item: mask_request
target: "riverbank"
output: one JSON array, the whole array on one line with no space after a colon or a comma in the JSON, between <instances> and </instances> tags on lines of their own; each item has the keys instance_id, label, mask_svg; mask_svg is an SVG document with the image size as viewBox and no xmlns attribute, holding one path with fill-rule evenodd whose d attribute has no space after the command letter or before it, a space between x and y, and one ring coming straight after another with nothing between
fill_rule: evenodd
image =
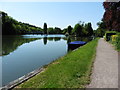
<instances>
[{"instance_id":1,"label":"riverbank","mask_svg":"<svg viewBox=\"0 0 120 90\"><path fill-rule=\"evenodd\" d=\"M74 51L69 53L63 57L57 60L45 67L44 71L40 73L34 77L25 82L18 86L16 87L19 88L84 88L89 82L90 84L90 77L92 65L95 55L96 51L96 47L97 45L98 39L92 41L80 48Z\"/></svg>"}]
</instances>

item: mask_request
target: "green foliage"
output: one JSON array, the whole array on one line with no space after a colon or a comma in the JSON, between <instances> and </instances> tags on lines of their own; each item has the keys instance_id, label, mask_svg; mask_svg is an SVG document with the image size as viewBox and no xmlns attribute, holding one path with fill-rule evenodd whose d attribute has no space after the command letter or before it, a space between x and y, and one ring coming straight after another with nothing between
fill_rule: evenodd
<instances>
[{"instance_id":1,"label":"green foliage","mask_svg":"<svg viewBox=\"0 0 120 90\"><path fill-rule=\"evenodd\" d=\"M73 36L74 35L83 37L84 35L84 37L88 36L92 36L93 35L93 31L91 23L85 23L87 24L81 23L83 24L79 23L78 24L77 23L72 31Z\"/></svg>"},{"instance_id":2,"label":"green foliage","mask_svg":"<svg viewBox=\"0 0 120 90\"><path fill-rule=\"evenodd\" d=\"M117 50L120 51L120 34L116 35L112 35L110 42L114 45ZM115 36L115 37L114 38L114 36Z\"/></svg>"},{"instance_id":3,"label":"green foliage","mask_svg":"<svg viewBox=\"0 0 120 90\"><path fill-rule=\"evenodd\" d=\"M23 44L28 43L32 41L34 41L39 39L41 38L25 38L21 36L16 35L18 36L15 35L13 36L2 36L2 55L4 55L2 56L7 55L17 49L17 48Z\"/></svg>"},{"instance_id":4,"label":"green foliage","mask_svg":"<svg viewBox=\"0 0 120 90\"><path fill-rule=\"evenodd\" d=\"M82 26L80 24L76 24L72 32L74 34L77 36L81 36L82 34Z\"/></svg>"},{"instance_id":5,"label":"green foliage","mask_svg":"<svg viewBox=\"0 0 120 90\"><path fill-rule=\"evenodd\" d=\"M93 31L91 23L86 23L88 24L81 23L81 22L75 25L74 29L69 25L68 27L62 30L58 27L55 27L54 29L51 27L47 29L47 23L44 23L43 28L42 30L40 27L37 27L33 25L31 25L27 23L18 22L18 21L7 15L7 13L1 12L2 14L2 31L3 29L2 34L5 35L11 35L26 34L44 34L42 33L47 34L64 34L78 36L82 36L80 37L87 36L91 36L93 35Z\"/></svg>"},{"instance_id":6,"label":"green foliage","mask_svg":"<svg viewBox=\"0 0 120 90\"><path fill-rule=\"evenodd\" d=\"M33 34L37 33L38 34L42 34L42 29L40 27L36 27L36 26L25 23L19 22L11 17L6 14L8 13L1 12L2 14L2 34L5 35L11 35L26 34Z\"/></svg>"},{"instance_id":7,"label":"green foliage","mask_svg":"<svg viewBox=\"0 0 120 90\"><path fill-rule=\"evenodd\" d=\"M115 31L108 31L105 33L105 37L104 37L106 41L110 41L112 35L116 35L118 33Z\"/></svg>"},{"instance_id":8,"label":"green foliage","mask_svg":"<svg viewBox=\"0 0 120 90\"><path fill-rule=\"evenodd\" d=\"M97 37L103 37L105 34L106 30L106 26L104 22L102 21L97 23L98 27L97 30L94 30L94 35Z\"/></svg>"},{"instance_id":9,"label":"green foliage","mask_svg":"<svg viewBox=\"0 0 120 90\"><path fill-rule=\"evenodd\" d=\"M60 28L56 27L54 28L50 27L49 29L48 27L48 34L62 34L62 30Z\"/></svg>"},{"instance_id":10,"label":"green foliage","mask_svg":"<svg viewBox=\"0 0 120 90\"><path fill-rule=\"evenodd\" d=\"M48 34L54 34L55 32L53 28L51 27L49 28L48 29Z\"/></svg>"},{"instance_id":11,"label":"green foliage","mask_svg":"<svg viewBox=\"0 0 120 90\"><path fill-rule=\"evenodd\" d=\"M117 50L120 51L120 33L119 33L117 38L116 39L115 45Z\"/></svg>"},{"instance_id":12,"label":"green foliage","mask_svg":"<svg viewBox=\"0 0 120 90\"><path fill-rule=\"evenodd\" d=\"M56 27L55 26L54 30L56 33L57 34L62 34L62 30L60 28Z\"/></svg>"},{"instance_id":13,"label":"green foliage","mask_svg":"<svg viewBox=\"0 0 120 90\"><path fill-rule=\"evenodd\" d=\"M111 34L112 32L113 35L109 35L109 40L115 47L119 52L120 50L120 33L115 31L110 31L106 33L110 33ZM114 34L115 34L116 35L114 35Z\"/></svg>"},{"instance_id":14,"label":"green foliage","mask_svg":"<svg viewBox=\"0 0 120 90\"><path fill-rule=\"evenodd\" d=\"M104 39L107 41L111 42L119 52L120 50L120 33L116 31L107 31L105 34Z\"/></svg>"},{"instance_id":15,"label":"green foliage","mask_svg":"<svg viewBox=\"0 0 120 90\"><path fill-rule=\"evenodd\" d=\"M71 33L73 28L69 25L67 29L68 34L71 35Z\"/></svg>"},{"instance_id":16,"label":"green foliage","mask_svg":"<svg viewBox=\"0 0 120 90\"><path fill-rule=\"evenodd\" d=\"M94 35L97 37L103 37L105 35L106 29L99 28L96 30L94 30Z\"/></svg>"},{"instance_id":17,"label":"green foliage","mask_svg":"<svg viewBox=\"0 0 120 90\"><path fill-rule=\"evenodd\" d=\"M63 34L67 34L66 33L68 29L66 28L64 28L62 32Z\"/></svg>"},{"instance_id":18,"label":"green foliage","mask_svg":"<svg viewBox=\"0 0 120 90\"><path fill-rule=\"evenodd\" d=\"M93 30L91 24L92 23L88 23L86 24L85 24L84 28L82 32L83 32L83 36L92 36L93 34Z\"/></svg>"},{"instance_id":19,"label":"green foliage","mask_svg":"<svg viewBox=\"0 0 120 90\"><path fill-rule=\"evenodd\" d=\"M98 39L92 41L80 48L75 51L69 53L63 57L57 60L46 66L45 70L39 74L22 84L17 87L24 88L84 88L90 81L90 75L92 67L93 61L94 56L95 56Z\"/></svg>"},{"instance_id":20,"label":"green foliage","mask_svg":"<svg viewBox=\"0 0 120 90\"><path fill-rule=\"evenodd\" d=\"M98 27L99 28L106 29L106 24L102 21L97 23Z\"/></svg>"},{"instance_id":21,"label":"green foliage","mask_svg":"<svg viewBox=\"0 0 120 90\"><path fill-rule=\"evenodd\" d=\"M93 31L91 23L88 23L86 29L87 33L88 31L88 36L92 36L93 35Z\"/></svg>"}]
</instances>

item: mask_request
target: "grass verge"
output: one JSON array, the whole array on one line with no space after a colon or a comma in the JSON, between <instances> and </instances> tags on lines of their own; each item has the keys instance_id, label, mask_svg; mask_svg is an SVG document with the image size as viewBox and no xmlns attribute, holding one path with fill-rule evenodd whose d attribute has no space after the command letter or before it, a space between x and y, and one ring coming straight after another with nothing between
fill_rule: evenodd
<instances>
[{"instance_id":1,"label":"grass verge","mask_svg":"<svg viewBox=\"0 0 120 90\"><path fill-rule=\"evenodd\" d=\"M85 88L85 87L89 82L90 84L90 77L92 66L93 61L96 53L96 48L98 41L98 39L95 39L82 47L74 51L69 53L61 58L60 58L47 66L44 71L40 73L34 77L25 82L18 86L20 88Z\"/></svg>"}]
</instances>

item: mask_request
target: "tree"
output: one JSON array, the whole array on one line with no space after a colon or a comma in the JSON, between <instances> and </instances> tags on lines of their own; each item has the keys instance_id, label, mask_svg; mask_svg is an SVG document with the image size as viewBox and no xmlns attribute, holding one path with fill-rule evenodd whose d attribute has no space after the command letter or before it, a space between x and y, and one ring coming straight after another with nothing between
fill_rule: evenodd
<instances>
[{"instance_id":1,"label":"tree","mask_svg":"<svg viewBox=\"0 0 120 90\"><path fill-rule=\"evenodd\" d=\"M55 32L53 28L51 27L49 28L48 29L48 33L50 34L54 34Z\"/></svg>"},{"instance_id":2,"label":"tree","mask_svg":"<svg viewBox=\"0 0 120 90\"><path fill-rule=\"evenodd\" d=\"M120 32L120 1L118 2L104 2L103 4L105 11L103 18L104 23L105 21L106 26L109 31L113 30L118 31Z\"/></svg>"},{"instance_id":3,"label":"tree","mask_svg":"<svg viewBox=\"0 0 120 90\"><path fill-rule=\"evenodd\" d=\"M102 21L97 23L98 28L106 29L106 25L105 22Z\"/></svg>"},{"instance_id":4,"label":"tree","mask_svg":"<svg viewBox=\"0 0 120 90\"><path fill-rule=\"evenodd\" d=\"M63 34L66 34L67 30L67 28L64 28L62 31Z\"/></svg>"},{"instance_id":5,"label":"tree","mask_svg":"<svg viewBox=\"0 0 120 90\"><path fill-rule=\"evenodd\" d=\"M105 34L105 29L99 28L98 29L93 32L95 32L95 36L99 37L103 37Z\"/></svg>"},{"instance_id":6,"label":"tree","mask_svg":"<svg viewBox=\"0 0 120 90\"><path fill-rule=\"evenodd\" d=\"M88 36L92 36L93 35L93 31L91 23L88 23L87 26L86 31L87 29L88 35Z\"/></svg>"},{"instance_id":7,"label":"tree","mask_svg":"<svg viewBox=\"0 0 120 90\"><path fill-rule=\"evenodd\" d=\"M76 24L72 32L74 34L77 36L81 36L82 34L82 26L80 24Z\"/></svg>"},{"instance_id":8,"label":"tree","mask_svg":"<svg viewBox=\"0 0 120 90\"><path fill-rule=\"evenodd\" d=\"M73 28L69 25L67 29L68 34L71 35L71 32Z\"/></svg>"},{"instance_id":9,"label":"tree","mask_svg":"<svg viewBox=\"0 0 120 90\"><path fill-rule=\"evenodd\" d=\"M55 26L54 30L56 33L57 34L61 34L62 32L62 30L60 28L56 27Z\"/></svg>"},{"instance_id":10,"label":"tree","mask_svg":"<svg viewBox=\"0 0 120 90\"><path fill-rule=\"evenodd\" d=\"M98 37L103 37L105 34L106 30L106 26L104 22L102 21L97 23L98 27L97 30L94 31L94 35Z\"/></svg>"},{"instance_id":11,"label":"tree","mask_svg":"<svg viewBox=\"0 0 120 90\"><path fill-rule=\"evenodd\" d=\"M47 34L47 23L44 23L43 30L44 28L44 34Z\"/></svg>"},{"instance_id":12,"label":"tree","mask_svg":"<svg viewBox=\"0 0 120 90\"><path fill-rule=\"evenodd\" d=\"M30 34L35 33L39 33L37 32L41 33L43 32L40 32L41 28L39 27L37 27L33 25L31 25L27 23L18 22L18 21L7 15L8 14L0 11L0 16L2 13L2 35L15 35L24 34L28 34L32 33Z\"/></svg>"}]
</instances>

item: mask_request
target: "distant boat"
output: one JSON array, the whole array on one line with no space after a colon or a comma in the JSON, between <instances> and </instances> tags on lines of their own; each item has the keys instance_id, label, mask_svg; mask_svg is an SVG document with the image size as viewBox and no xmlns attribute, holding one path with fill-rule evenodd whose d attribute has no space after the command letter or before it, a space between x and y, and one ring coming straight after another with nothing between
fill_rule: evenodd
<instances>
[{"instance_id":1,"label":"distant boat","mask_svg":"<svg viewBox=\"0 0 120 90\"><path fill-rule=\"evenodd\" d=\"M68 45L68 50L73 50L77 48L86 44L88 42L80 41L75 41L73 42L69 42Z\"/></svg>"}]
</instances>

